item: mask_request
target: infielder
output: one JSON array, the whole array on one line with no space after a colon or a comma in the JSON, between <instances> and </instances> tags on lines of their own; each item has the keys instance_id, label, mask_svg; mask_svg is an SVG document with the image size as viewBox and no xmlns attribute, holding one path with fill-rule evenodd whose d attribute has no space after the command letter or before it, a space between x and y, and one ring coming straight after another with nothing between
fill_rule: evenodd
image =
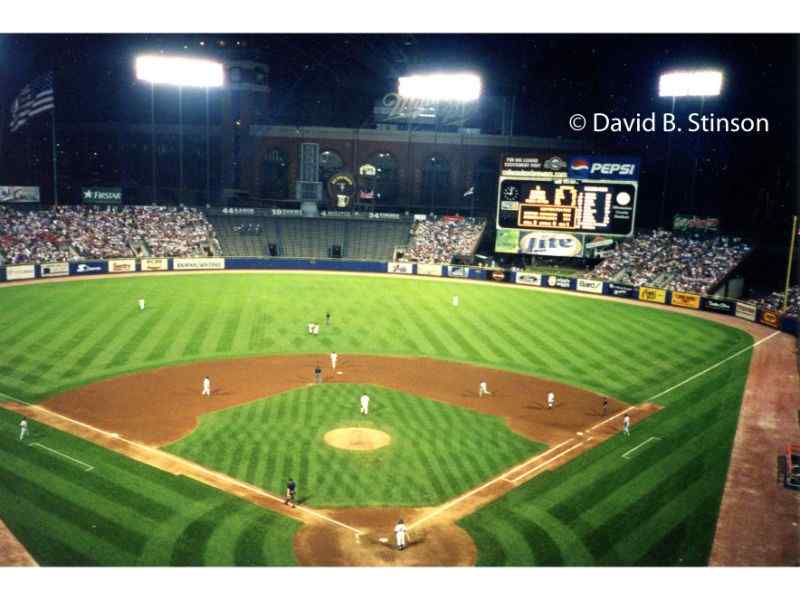
<instances>
[{"instance_id":1,"label":"infielder","mask_svg":"<svg viewBox=\"0 0 800 600\"><path fill-rule=\"evenodd\" d=\"M607 415L608 403L608 399L607 397L603 397L602 412L602 416L606 416Z\"/></svg>"},{"instance_id":2,"label":"infielder","mask_svg":"<svg viewBox=\"0 0 800 600\"><path fill-rule=\"evenodd\" d=\"M623 420L623 431L626 436L630 436L630 416L626 413Z\"/></svg>"},{"instance_id":3,"label":"infielder","mask_svg":"<svg viewBox=\"0 0 800 600\"><path fill-rule=\"evenodd\" d=\"M360 413L364 415L368 415L370 398L365 392L360 399Z\"/></svg>"},{"instance_id":4,"label":"infielder","mask_svg":"<svg viewBox=\"0 0 800 600\"><path fill-rule=\"evenodd\" d=\"M552 391L548 393L547 398L547 408L550 409L554 408L555 402L555 395Z\"/></svg>"},{"instance_id":5,"label":"infielder","mask_svg":"<svg viewBox=\"0 0 800 600\"><path fill-rule=\"evenodd\" d=\"M291 478L287 481L286 498L285 504L294 507L296 506L295 500L296 494L296 482Z\"/></svg>"},{"instance_id":6,"label":"infielder","mask_svg":"<svg viewBox=\"0 0 800 600\"><path fill-rule=\"evenodd\" d=\"M26 437L29 435L28 427L28 423L26 419L24 417L19 424L20 428L20 436L19 440L21 441Z\"/></svg>"},{"instance_id":7,"label":"infielder","mask_svg":"<svg viewBox=\"0 0 800 600\"><path fill-rule=\"evenodd\" d=\"M315 381L316 385L322 383L322 371L321 366L317 365L314 371Z\"/></svg>"},{"instance_id":8,"label":"infielder","mask_svg":"<svg viewBox=\"0 0 800 600\"><path fill-rule=\"evenodd\" d=\"M319 324L313 323L312 325L312 329L311 333L314 335L318 335L319 333L320 328Z\"/></svg>"},{"instance_id":9,"label":"infielder","mask_svg":"<svg viewBox=\"0 0 800 600\"><path fill-rule=\"evenodd\" d=\"M326 325L330 325L331 323L331 316L330 312L326 312L325 318L326 320Z\"/></svg>"},{"instance_id":10,"label":"infielder","mask_svg":"<svg viewBox=\"0 0 800 600\"><path fill-rule=\"evenodd\" d=\"M143 299L139 299L138 302L138 306L139 304L140 311L143 311L145 307L145 300Z\"/></svg>"},{"instance_id":11,"label":"infielder","mask_svg":"<svg viewBox=\"0 0 800 600\"><path fill-rule=\"evenodd\" d=\"M335 371L338 357L338 354L335 352L331 352L330 357L332 369Z\"/></svg>"},{"instance_id":12,"label":"infielder","mask_svg":"<svg viewBox=\"0 0 800 600\"><path fill-rule=\"evenodd\" d=\"M491 395L490 391L489 393L487 382L483 381L481 381L479 387L479 397L481 397L485 395Z\"/></svg>"},{"instance_id":13,"label":"infielder","mask_svg":"<svg viewBox=\"0 0 800 600\"><path fill-rule=\"evenodd\" d=\"M401 551L405 548L406 544L407 532L407 527L404 523L402 518L398 520L398 521L394 529L396 540L397 549Z\"/></svg>"},{"instance_id":14,"label":"infielder","mask_svg":"<svg viewBox=\"0 0 800 600\"><path fill-rule=\"evenodd\" d=\"M211 381L209 377L205 376L203 380L202 389L202 396L209 396L210 398L211 392Z\"/></svg>"}]
</instances>

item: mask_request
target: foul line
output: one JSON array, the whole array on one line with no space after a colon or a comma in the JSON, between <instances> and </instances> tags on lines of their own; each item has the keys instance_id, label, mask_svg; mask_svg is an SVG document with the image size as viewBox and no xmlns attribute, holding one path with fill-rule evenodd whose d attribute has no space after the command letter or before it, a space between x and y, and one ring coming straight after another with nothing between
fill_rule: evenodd
<instances>
[{"instance_id":1,"label":"foul line","mask_svg":"<svg viewBox=\"0 0 800 600\"><path fill-rule=\"evenodd\" d=\"M640 444L629 450L620 456L625 459L629 459L627 455L635 451L645 445L651 441L655 440L659 440L662 438L655 437L651 437L646 440Z\"/></svg>"},{"instance_id":2,"label":"foul line","mask_svg":"<svg viewBox=\"0 0 800 600\"><path fill-rule=\"evenodd\" d=\"M631 406L627 408L598 423L588 429L589 432L621 416L630 411L636 410L640 407L637 406Z\"/></svg>"},{"instance_id":3,"label":"foul line","mask_svg":"<svg viewBox=\"0 0 800 600\"><path fill-rule=\"evenodd\" d=\"M512 480L515 483L541 469L545 467L549 464L568 453L577 448L583 445L586 442L579 442L566 450L551 458L543 463L540 464Z\"/></svg>"},{"instance_id":4,"label":"foul line","mask_svg":"<svg viewBox=\"0 0 800 600\"><path fill-rule=\"evenodd\" d=\"M653 396L647 400L649 402L666 394L701 376L740 355L770 340L781 333L781 331L776 331L768 336L739 351L711 366L698 373L675 385Z\"/></svg>"},{"instance_id":5,"label":"foul line","mask_svg":"<svg viewBox=\"0 0 800 600\"><path fill-rule=\"evenodd\" d=\"M214 471L203 466L183 458L163 452L159 449L117 435L53 411L47 408L29 403L0 392L1 395L11 400L32 408L36 411L44 412L77 425L91 430L104 436L119 440L157 455L165 455L171 460L191 466L198 470L244 488L257 494L283 504L284 500L262 489L224 474ZM361 530L351 526L306 507L295 505L297 509L321 519L359 534L364 534ZM139 462L144 462L133 457L125 455L126 457ZM210 484L201 481L205 486ZM163 471L168 472L163 469L156 467ZM146 462L151 466L156 466ZM105 448L112 451L113 449ZM210 486L219 489L215 486Z\"/></svg>"},{"instance_id":6,"label":"foul line","mask_svg":"<svg viewBox=\"0 0 800 600\"><path fill-rule=\"evenodd\" d=\"M62 457L68 460L72 461L81 465L87 468L83 471L88 472L94 469L94 466L88 464L75 458L60 452L45 445L37 442L29 443L29 446L35 446L46 450Z\"/></svg>"}]
</instances>

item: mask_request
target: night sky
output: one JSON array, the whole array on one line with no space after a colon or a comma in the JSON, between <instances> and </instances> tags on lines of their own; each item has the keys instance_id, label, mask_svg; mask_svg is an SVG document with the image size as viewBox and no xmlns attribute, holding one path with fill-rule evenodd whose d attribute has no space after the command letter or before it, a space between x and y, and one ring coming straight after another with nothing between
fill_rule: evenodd
<instances>
[{"instance_id":1,"label":"night sky","mask_svg":"<svg viewBox=\"0 0 800 600\"><path fill-rule=\"evenodd\" d=\"M247 58L270 65L270 120L278 124L319 125L350 127L369 126L373 102L396 88L396 78L413 72L437 69L466 69L480 73L484 79L483 132L499 132L498 108L514 99L514 134L577 138L567 125L570 114L599 112L626 117L671 109L670 100L657 97L658 75L665 70L703 66L723 69L726 76L722 96L705 102L704 111L727 116L768 117L770 133L675 135L671 146L669 207L720 217L729 229L763 237L776 228L786 214L797 211L798 37L785 35L556 35L552 34L508 35L247 34L0 35L0 64L10 67L0 70L0 106L5 109L19 89L35 75L55 68L58 84L56 100L59 122L149 122L149 89L133 80L133 56L144 51ZM634 154L643 158L639 221L646 225L657 217L664 177L667 136L661 133L583 133L579 137L592 140L598 153ZM698 162L695 198L689 205L686 190L695 158ZM680 114L699 110L699 101L681 100L676 109ZM186 122L203 122L204 111L185 109Z\"/></svg>"}]
</instances>

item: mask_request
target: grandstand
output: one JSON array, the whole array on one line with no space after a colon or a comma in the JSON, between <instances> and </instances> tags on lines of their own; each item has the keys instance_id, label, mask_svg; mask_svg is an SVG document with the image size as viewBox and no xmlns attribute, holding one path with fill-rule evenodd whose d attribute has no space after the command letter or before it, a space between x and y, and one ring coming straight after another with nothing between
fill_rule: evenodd
<instances>
[{"instance_id":1,"label":"grandstand","mask_svg":"<svg viewBox=\"0 0 800 600\"><path fill-rule=\"evenodd\" d=\"M332 247L340 246L342 258L359 259L391 260L396 247L405 247L409 241L411 223L407 220L387 220L356 218L317 218L240 215L209 215L208 219L214 227L224 256L268 256L270 245L274 245L277 255L310 258L329 258Z\"/></svg>"}]
</instances>

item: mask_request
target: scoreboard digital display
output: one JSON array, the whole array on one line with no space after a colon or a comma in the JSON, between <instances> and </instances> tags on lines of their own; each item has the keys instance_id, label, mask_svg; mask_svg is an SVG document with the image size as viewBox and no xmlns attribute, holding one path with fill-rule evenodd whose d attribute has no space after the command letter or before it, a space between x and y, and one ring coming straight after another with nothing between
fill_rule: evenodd
<instances>
[{"instance_id":1,"label":"scoreboard digital display","mask_svg":"<svg viewBox=\"0 0 800 600\"><path fill-rule=\"evenodd\" d=\"M637 182L604 181L598 180L500 178L497 224L498 228L516 228L526 230L542 230L617 236L628 236L633 233L637 188Z\"/></svg>"}]
</instances>

